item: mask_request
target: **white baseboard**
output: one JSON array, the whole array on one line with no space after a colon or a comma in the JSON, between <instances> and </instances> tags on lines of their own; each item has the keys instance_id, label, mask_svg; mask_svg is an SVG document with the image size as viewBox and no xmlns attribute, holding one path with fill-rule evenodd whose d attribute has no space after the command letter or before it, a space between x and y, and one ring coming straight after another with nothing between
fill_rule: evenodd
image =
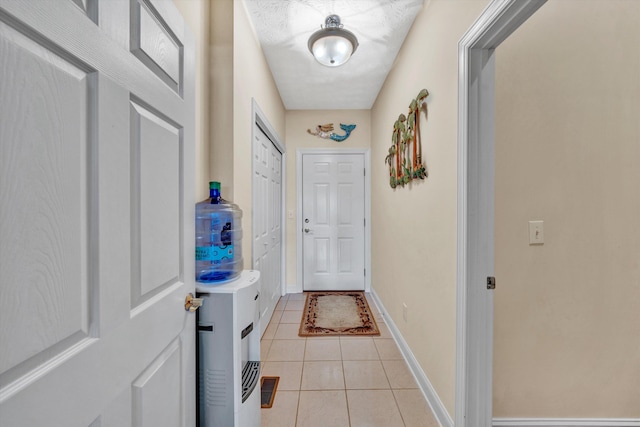
<instances>
[{"instance_id":1,"label":"white baseboard","mask_svg":"<svg viewBox=\"0 0 640 427\"><path fill-rule=\"evenodd\" d=\"M397 327L389 315L381 301L373 289L370 291L373 299L384 318L385 322L398 346L417 382L419 387L422 392L434 415L442 427L455 427L452 419L431 383L419 364Z\"/></svg>"},{"instance_id":2,"label":"white baseboard","mask_svg":"<svg viewBox=\"0 0 640 427\"><path fill-rule=\"evenodd\" d=\"M621 419L609 418L605 419L587 418L574 419L564 418L559 418L555 419L549 418L493 418L492 427L640 427L640 419Z\"/></svg>"}]
</instances>

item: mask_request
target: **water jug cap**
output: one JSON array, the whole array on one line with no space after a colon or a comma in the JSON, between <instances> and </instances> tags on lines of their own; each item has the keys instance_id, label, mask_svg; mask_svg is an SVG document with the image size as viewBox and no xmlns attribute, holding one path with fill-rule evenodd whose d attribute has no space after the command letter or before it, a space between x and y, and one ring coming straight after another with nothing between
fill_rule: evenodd
<instances>
[{"instance_id":1,"label":"water jug cap","mask_svg":"<svg viewBox=\"0 0 640 427\"><path fill-rule=\"evenodd\" d=\"M211 189L215 189L220 190L220 182L212 181L213 182L209 182L209 188Z\"/></svg>"}]
</instances>

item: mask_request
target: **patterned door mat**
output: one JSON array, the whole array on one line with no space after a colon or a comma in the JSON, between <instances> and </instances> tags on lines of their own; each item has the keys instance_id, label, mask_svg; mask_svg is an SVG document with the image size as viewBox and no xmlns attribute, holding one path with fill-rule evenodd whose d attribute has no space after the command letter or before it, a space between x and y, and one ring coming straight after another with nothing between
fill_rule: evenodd
<instances>
[{"instance_id":1,"label":"patterned door mat","mask_svg":"<svg viewBox=\"0 0 640 427\"><path fill-rule=\"evenodd\" d=\"M305 336L309 337L316 336L345 335L380 335L377 325L366 300L364 292L308 292L298 336Z\"/></svg>"}]
</instances>

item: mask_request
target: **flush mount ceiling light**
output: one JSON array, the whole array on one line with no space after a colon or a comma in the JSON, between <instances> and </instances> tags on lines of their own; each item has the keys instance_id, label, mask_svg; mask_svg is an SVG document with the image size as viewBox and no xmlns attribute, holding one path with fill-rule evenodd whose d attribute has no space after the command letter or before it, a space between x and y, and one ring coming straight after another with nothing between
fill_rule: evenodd
<instances>
[{"instance_id":1,"label":"flush mount ceiling light","mask_svg":"<svg viewBox=\"0 0 640 427\"><path fill-rule=\"evenodd\" d=\"M308 48L317 61L323 65L331 67L335 67L343 64L348 61L351 56L356 50L358 46L358 41L355 35L350 31L343 29L339 15L330 15L326 18L324 28L313 33L309 39L308 44Z\"/></svg>"}]
</instances>

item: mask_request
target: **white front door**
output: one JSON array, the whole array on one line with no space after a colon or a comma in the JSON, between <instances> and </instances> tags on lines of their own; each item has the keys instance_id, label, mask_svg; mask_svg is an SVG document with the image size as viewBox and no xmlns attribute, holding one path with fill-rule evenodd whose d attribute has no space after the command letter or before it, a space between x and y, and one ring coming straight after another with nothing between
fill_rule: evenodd
<instances>
[{"instance_id":1,"label":"white front door","mask_svg":"<svg viewBox=\"0 0 640 427\"><path fill-rule=\"evenodd\" d=\"M265 330L281 295L281 255L282 217L281 213L282 199L282 154L257 124L254 124L254 167L253 230L253 268L261 271L260 310L261 324L262 334Z\"/></svg>"},{"instance_id":2,"label":"white front door","mask_svg":"<svg viewBox=\"0 0 640 427\"><path fill-rule=\"evenodd\" d=\"M303 154L302 184L303 242L303 287L304 291L315 290L365 290L365 250L364 165L364 154Z\"/></svg>"},{"instance_id":3,"label":"white front door","mask_svg":"<svg viewBox=\"0 0 640 427\"><path fill-rule=\"evenodd\" d=\"M195 315L184 310L185 295L194 291L193 239L194 203L194 132L193 41L172 1L62 1L0 0L0 345L0 425L4 427L131 426L195 426Z\"/></svg>"}]
</instances>

